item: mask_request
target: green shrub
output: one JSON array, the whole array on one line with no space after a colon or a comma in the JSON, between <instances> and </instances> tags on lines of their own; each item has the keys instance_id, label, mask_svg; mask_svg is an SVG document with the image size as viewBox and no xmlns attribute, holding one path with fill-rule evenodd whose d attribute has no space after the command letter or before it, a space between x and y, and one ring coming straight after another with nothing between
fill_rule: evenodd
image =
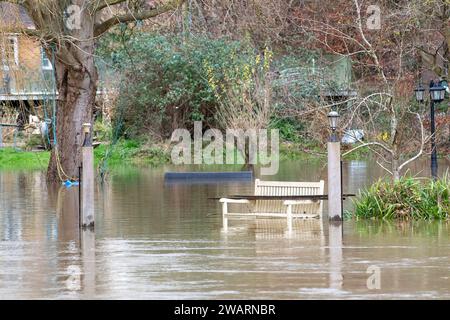
<instances>
[{"instance_id":1,"label":"green shrub","mask_svg":"<svg viewBox=\"0 0 450 320\"><path fill-rule=\"evenodd\" d=\"M111 125L108 125L102 122L97 120L94 124L94 129L95 137L100 141L109 141L111 138L112 134L112 130Z\"/></svg>"},{"instance_id":2,"label":"green shrub","mask_svg":"<svg viewBox=\"0 0 450 320\"><path fill-rule=\"evenodd\" d=\"M141 164L142 163L148 164L152 166L156 166L161 164L170 162L170 154L160 147L158 146L150 146L152 147L145 148L139 151L136 155L140 160Z\"/></svg>"},{"instance_id":3,"label":"green shrub","mask_svg":"<svg viewBox=\"0 0 450 320\"><path fill-rule=\"evenodd\" d=\"M170 158L170 154L161 146L157 145L146 145L144 142L136 140L131 140L119 139L115 145L107 145L103 144L94 149L95 156L98 161L98 166L101 172L105 172L109 166L126 166L132 164L143 164L141 163L149 164L153 166L169 162Z\"/></svg>"},{"instance_id":4,"label":"green shrub","mask_svg":"<svg viewBox=\"0 0 450 320\"><path fill-rule=\"evenodd\" d=\"M121 139L113 146L102 144L93 150L96 156L96 159L99 159L102 166L105 161L110 165L114 165L123 163L124 164L132 160L133 156L139 151L140 143L134 140L125 140Z\"/></svg>"},{"instance_id":5,"label":"green shrub","mask_svg":"<svg viewBox=\"0 0 450 320\"><path fill-rule=\"evenodd\" d=\"M32 134L30 135L29 135L25 142L25 149L29 151L33 149L38 147L45 146L44 140L41 134Z\"/></svg>"},{"instance_id":6,"label":"green shrub","mask_svg":"<svg viewBox=\"0 0 450 320\"><path fill-rule=\"evenodd\" d=\"M450 215L450 181L448 172L443 178L435 181L431 179L424 180L420 180L410 177L404 177L399 180L394 182L385 180L380 180L372 185L366 190L362 191L354 202L354 212L350 215L362 218L399 219L448 219Z\"/></svg>"},{"instance_id":7,"label":"green shrub","mask_svg":"<svg viewBox=\"0 0 450 320\"><path fill-rule=\"evenodd\" d=\"M280 137L282 141L288 141L297 143L301 142L301 138L304 128L304 124L292 118L283 118L273 117L271 124L271 129L274 128L279 130Z\"/></svg>"},{"instance_id":8,"label":"green shrub","mask_svg":"<svg viewBox=\"0 0 450 320\"><path fill-rule=\"evenodd\" d=\"M113 34L111 39L106 38L99 49L99 53L108 62L116 67L120 72L123 78L117 103L116 121L115 125L123 125L121 133L125 133L130 137L135 138L143 134L152 134L157 138L169 138L175 128L192 128L193 122L200 120L212 126L216 125L215 118L218 105L218 92L226 91L227 86L236 83L236 79L242 78L255 62L255 51L239 42L225 39L212 39L208 37L199 35L187 39L179 35L169 35L147 34L141 33L129 37L121 47L117 48L117 42ZM219 88L214 88L211 83L217 84Z\"/></svg>"}]
</instances>

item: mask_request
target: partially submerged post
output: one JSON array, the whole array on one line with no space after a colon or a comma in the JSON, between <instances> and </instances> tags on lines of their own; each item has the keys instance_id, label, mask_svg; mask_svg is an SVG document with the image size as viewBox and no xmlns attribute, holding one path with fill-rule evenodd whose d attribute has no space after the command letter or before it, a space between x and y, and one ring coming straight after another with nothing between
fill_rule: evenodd
<instances>
[{"instance_id":1,"label":"partially submerged post","mask_svg":"<svg viewBox=\"0 0 450 320\"><path fill-rule=\"evenodd\" d=\"M341 159L340 142L336 132L339 115L336 111L331 111L328 116L332 133L327 145L328 153L328 197L329 219L336 221L342 221L342 195L341 174L342 176L341 167Z\"/></svg>"},{"instance_id":2,"label":"partially submerged post","mask_svg":"<svg viewBox=\"0 0 450 320\"><path fill-rule=\"evenodd\" d=\"M330 273L329 282L330 288L338 290L342 290L343 280L342 271L343 249L343 230L341 222L333 221L329 221L329 255Z\"/></svg>"},{"instance_id":3,"label":"partially submerged post","mask_svg":"<svg viewBox=\"0 0 450 320\"><path fill-rule=\"evenodd\" d=\"M82 281L84 294L88 299L94 297L96 292L96 263L95 240L95 234L93 230L86 230L82 232L81 237L82 261L83 270L84 276Z\"/></svg>"},{"instance_id":4,"label":"partially submerged post","mask_svg":"<svg viewBox=\"0 0 450 320\"><path fill-rule=\"evenodd\" d=\"M82 219L81 224L83 228L93 228L95 219L94 218L94 161L92 141L91 132L91 125L92 124L88 123L83 124L83 129L84 141L82 147L82 173L83 181L81 182L82 194Z\"/></svg>"}]
</instances>

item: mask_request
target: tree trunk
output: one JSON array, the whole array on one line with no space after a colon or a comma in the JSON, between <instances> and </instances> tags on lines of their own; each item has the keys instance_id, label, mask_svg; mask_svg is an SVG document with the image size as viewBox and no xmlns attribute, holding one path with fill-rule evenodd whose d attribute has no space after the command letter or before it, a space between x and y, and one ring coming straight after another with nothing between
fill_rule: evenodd
<instances>
[{"instance_id":1,"label":"tree trunk","mask_svg":"<svg viewBox=\"0 0 450 320\"><path fill-rule=\"evenodd\" d=\"M400 167L400 162L398 150L398 146L396 144L393 146L392 165L392 169L393 181L399 181L401 176L400 174L399 165Z\"/></svg>"},{"instance_id":2,"label":"tree trunk","mask_svg":"<svg viewBox=\"0 0 450 320\"><path fill-rule=\"evenodd\" d=\"M400 170L399 172L398 168L394 168L393 171L393 180L395 181L399 181L400 179Z\"/></svg>"},{"instance_id":3,"label":"tree trunk","mask_svg":"<svg viewBox=\"0 0 450 320\"><path fill-rule=\"evenodd\" d=\"M83 122L93 123L93 106L95 101L96 91L96 81L97 77L96 73L95 66L89 70L85 69L78 71L71 70L63 65L59 65L56 70L61 71L62 80L58 87L59 97L57 105L56 120L56 143L53 147L47 174L49 181L57 181L69 179L78 179L78 168L81 164L81 146L83 142L82 127Z\"/></svg>"},{"instance_id":4,"label":"tree trunk","mask_svg":"<svg viewBox=\"0 0 450 320\"><path fill-rule=\"evenodd\" d=\"M60 44L56 49L55 56L56 84L58 92L58 97L56 115L56 143L53 147L47 173L48 181L55 182L68 179L78 180L78 168L81 164L81 148L83 141L82 124L87 122L93 124L93 109L96 95L98 74L94 61L95 44L94 39L94 21L87 11L82 13L80 27L72 29L73 41Z\"/></svg>"}]
</instances>

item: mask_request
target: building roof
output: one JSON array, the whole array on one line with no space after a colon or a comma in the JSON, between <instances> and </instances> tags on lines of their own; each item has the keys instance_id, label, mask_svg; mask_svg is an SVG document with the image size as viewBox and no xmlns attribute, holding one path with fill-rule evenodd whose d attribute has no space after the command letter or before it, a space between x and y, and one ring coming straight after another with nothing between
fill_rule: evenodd
<instances>
[{"instance_id":1,"label":"building roof","mask_svg":"<svg viewBox=\"0 0 450 320\"><path fill-rule=\"evenodd\" d=\"M21 6L14 4L0 1L0 24L12 26L18 26L25 27L28 29L35 29L35 26L32 20L27 13L25 9Z\"/></svg>"}]
</instances>

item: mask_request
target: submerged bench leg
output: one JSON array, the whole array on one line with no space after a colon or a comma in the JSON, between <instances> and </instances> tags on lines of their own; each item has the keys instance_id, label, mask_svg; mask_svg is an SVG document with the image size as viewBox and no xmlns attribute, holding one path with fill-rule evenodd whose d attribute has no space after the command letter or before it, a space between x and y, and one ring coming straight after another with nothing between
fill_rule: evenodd
<instances>
[{"instance_id":1,"label":"submerged bench leg","mask_svg":"<svg viewBox=\"0 0 450 320\"><path fill-rule=\"evenodd\" d=\"M292 230L292 205L288 205L287 208L287 227L289 232L293 231Z\"/></svg>"},{"instance_id":2,"label":"submerged bench leg","mask_svg":"<svg viewBox=\"0 0 450 320\"><path fill-rule=\"evenodd\" d=\"M223 202L222 206L223 222L223 231L225 231L225 233L228 229L228 223L227 212L228 214L227 206L227 202Z\"/></svg>"}]
</instances>

